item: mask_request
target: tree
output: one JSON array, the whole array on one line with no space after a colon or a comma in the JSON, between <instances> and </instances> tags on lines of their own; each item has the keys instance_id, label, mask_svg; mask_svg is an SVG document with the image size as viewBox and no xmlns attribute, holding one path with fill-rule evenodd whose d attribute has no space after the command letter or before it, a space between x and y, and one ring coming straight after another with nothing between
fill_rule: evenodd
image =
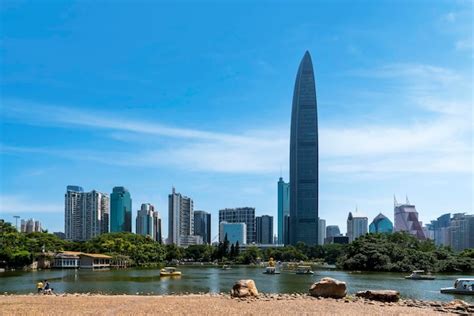
<instances>
[{"instance_id":1,"label":"tree","mask_svg":"<svg viewBox=\"0 0 474 316\"><path fill-rule=\"evenodd\" d=\"M234 249L235 253L235 257L238 257L240 254L240 247L239 242L237 239L235 246L235 251Z\"/></svg>"}]
</instances>

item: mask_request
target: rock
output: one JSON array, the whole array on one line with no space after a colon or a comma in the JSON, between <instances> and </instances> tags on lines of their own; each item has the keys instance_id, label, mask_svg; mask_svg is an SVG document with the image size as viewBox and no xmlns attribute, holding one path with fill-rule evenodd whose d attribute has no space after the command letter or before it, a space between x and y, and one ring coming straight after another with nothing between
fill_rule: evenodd
<instances>
[{"instance_id":1,"label":"rock","mask_svg":"<svg viewBox=\"0 0 474 316\"><path fill-rule=\"evenodd\" d=\"M366 299L379 301L384 302L395 302L399 301L400 297L400 293L398 291L390 290L369 290L365 291L358 291L356 294L357 297L362 297Z\"/></svg>"},{"instance_id":2,"label":"rock","mask_svg":"<svg viewBox=\"0 0 474 316\"><path fill-rule=\"evenodd\" d=\"M236 282L232 288L231 292L231 296L234 297L244 297L253 296L255 297L259 295L259 294L254 281L250 279L248 280L240 280Z\"/></svg>"},{"instance_id":3,"label":"rock","mask_svg":"<svg viewBox=\"0 0 474 316\"><path fill-rule=\"evenodd\" d=\"M309 294L316 297L342 298L346 296L347 292L346 283L329 277L326 277L315 283L311 286L309 290Z\"/></svg>"}]
</instances>

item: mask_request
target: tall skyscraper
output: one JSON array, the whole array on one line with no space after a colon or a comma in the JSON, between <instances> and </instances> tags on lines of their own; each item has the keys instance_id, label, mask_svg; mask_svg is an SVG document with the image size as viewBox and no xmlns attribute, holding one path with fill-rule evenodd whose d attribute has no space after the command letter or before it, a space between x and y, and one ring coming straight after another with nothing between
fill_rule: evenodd
<instances>
[{"instance_id":1,"label":"tall skyscraper","mask_svg":"<svg viewBox=\"0 0 474 316\"><path fill-rule=\"evenodd\" d=\"M33 219L31 218L27 220L22 219L21 222L21 232L26 233L40 232L42 231L42 227L40 221L36 220L36 221Z\"/></svg>"},{"instance_id":2,"label":"tall skyscraper","mask_svg":"<svg viewBox=\"0 0 474 316\"><path fill-rule=\"evenodd\" d=\"M81 241L88 240L109 231L109 195L94 190L90 192L83 192L82 188L78 186L67 186L67 191L65 195L65 232L67 240Z\"/></svg>"},{"instance_id":3,"label":"tall skyscraper","mask_svg":"<svg viewBox=\"0 0 474 316\"><path fill-rule=\"evenodd\" d=\"M437 218L437 220L432 221L432 226L434 233L434 241L436 246L442 246L442 245L446 246L450 245L450 234L449 230L451 221L451 213L446 213L448 214L444 214Z\"/></svg>"},{"instance_id":4,"label":"tall skyscraper","mask_svg":"<svg viewBox=\"0 0 474 316\"><path fill-rule=\"evenodd\" d=\"M249 207L243 207L239 208L228 208L219 210L219 223L224 221L230 223L246 223L246 243L250 244L256 242L255 217L255 208ZM223 239L223 236L218 237Z\"/></svg>"},{"instance_id":5,"label":"tall skyscraper","mask_svg":"<svg viewBox=\"0 0 474 316\"><path fill-rule=\"evenodd\" d=\"M111 208L110 209L111 216L110 229L111 232L132 232L132 226L131 222L132 218L132 201L131 196L128 190L124 187L114 187L110 199Z\"/></svg>"},{"instance_id":6,"label":"tall skyscraper","mask_svg":"<svg viewBox=\"0 0 474 316\"><path fill-rule=\"evenodd\" d=\"M273 244L273 216L266 215L262 215L264 216L256 217L256 242L260 244Z\"/></svg>"},{"instance_id":7,"label":"tall skyscraper","mask_svg":"<svg viewBox=\"0 0 474 316\"><path fill-rule=\"evenodd\" d=\"M426 239L422 226L418 219L418 213L416 210L415 205L410 204L407 197L405 204L398 204L394 196L394 216L395 222L394 231L405 231L415 236L419 239L422 240Z\"/></svg>"},{"instance_id":8,"label":"tall skyscraper","mask_svg":"<svg viewBox=\"0 0 474 316\"><path fill-rule=\"evenodd\" d=\"M303 242L309 245L313 245L318 244L318 139L317 106L314 74L311 57L307 50L300 64L296 78L293 97L291 123L290 146L290 243L294 245L298 242Z\"/></svg>"},{"instance_id":9,"label":"tall skyscraper","mask_svg":"<svg viewBox=\"0 0 474 316\"><path fill-rule=\"evenodd\" d=\"M318 235L319 233L318 240L318 245L323 245L326 237L326 220L322 219L319 219L318 222Z\"/></svg>"},{"instance_id":10,"label":"tall skyscraper","mask_svg":"<svg viewBox=\"0 0 474 316\"><path fill-rule=\"evenodd\" d=\"M326 228L326 238L332 237L339 236L341 235L340 230L338 226L339 225L328 225Z\"/></svg>"},{"instance_id":11,"label":"tall skyscraper","mask_svg":"<svg viewBox=\"0 0 474 316\"><path fill-rule=\"evenodd\" d=\"M176 192L173 186L172 192L169 196L169 215L168 222L169 226L168 231L168 242L179 246L183 246L191 244L198 244L199 239L194 237L194 219L193 200Z\"/></svg>"},{"instance_id":12,"label":"tall skyscraper","mask_svg":"<svg viewBox=\"0 0 474 316\"><path fill-rule=\"evenodd\" d=\"M381 213L379 213L374 219L372 222L369 226L369 232L372 233L392 233L393 231L393 225L391 221L386 216Z\"/></svg>"},{"instance_id":13,"label":"tall skyscraper","mask_svg":"<svg viewBox=\"0 0 474 316\"><path fill-rule=\"evenodd\" d=\"M206 244L211 244L211 214L201 210L197 210L195 211L194 212L194 231L195 235L200 236L203 238L203 242Z\"/></svg>"},{"instance_id":14,"label":"tall skyscraper","mask_svg":"<svg viewBox=\"0 0 474 316\"><path fill-rule=\"evenodd\" d=\"M154 206L149 203L142 203L140 210L137 211L136 222L136 234L147 236L155 240L156 237L154 221Z\"/></svg>"},{"instance_id":15,"label":"tall skyscraper","mask_svg":"<svg viewBox=\"0 0 474 316\"><path fill-rule=\"evenodd\" d=\"M160 243L163 243L162 236L162 222L158 211L154 211L153 216L153 230L155 234L154 239Z\"/></svg>"},{"instance_id":16,"label":"tall skyscraper","mask_svg":"<svg viewBox=\"0 0 474 316\"><path fill-rule=\"evenodd\" d=\"M351 212L350 211L348 216L347 223L347 237L349 238L349 242L351 242L363 235L367 234L368 224L368 219L367 217L359 216L353 216Z\"/></svg>"},{"instance_id":17,"label":"tall skyscraper","mask_svg":"<svg viewBox=\"0 0 474 316\"><path fill-rule=\"evenodd\" d=\"M285 226L285 217L289 217L290 213L290 201L289 203L290 192L289 183L284 182L282 177L280 177L278 183L277 189L278 191L278 229L278 243L283 244L288 242L288 230Z\"/></svg>"}]
</instances>

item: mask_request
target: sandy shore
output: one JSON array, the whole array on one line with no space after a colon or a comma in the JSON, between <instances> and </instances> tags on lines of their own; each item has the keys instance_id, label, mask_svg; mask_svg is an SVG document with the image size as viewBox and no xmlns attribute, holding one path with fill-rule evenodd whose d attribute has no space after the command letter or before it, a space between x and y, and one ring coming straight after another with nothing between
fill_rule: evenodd
<instances>
[{"instance_id":1,"label":"sandy shore","mask_svg":"<svg viewBox=\"0 0 474 316\"><path fill-rule=\"evenodd\" d=\"M268 315L272 314L279 315L428 315L458 313L469 314L467 309L463 311L448 308L439 302L403 301L396 303L382 303L350 298L337 300L333 299L318 299L303 295L290 295L266 294L256 299L233 299L226 295L215 294L172 296L144 296L122 295L112 296L98 295L70 294L57 296L19 295L10 295L0 296L0 315L85 315L143 315L147 314L186 315Z\"/></svg>"}]
</instances>

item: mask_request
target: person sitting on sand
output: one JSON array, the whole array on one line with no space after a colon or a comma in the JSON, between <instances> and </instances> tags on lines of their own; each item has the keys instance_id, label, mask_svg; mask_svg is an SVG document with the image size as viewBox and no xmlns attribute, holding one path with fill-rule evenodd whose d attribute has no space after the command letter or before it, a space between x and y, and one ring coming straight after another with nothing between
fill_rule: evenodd
<instances>
[{"instance_id":1,"label":"person sitting on sand","mask_svg":"<svg viewBox=\"0 0 474 316\"><path fill-rule=\"evenodd\" d=\"M46 294L52 294L52 288L51 290L50 285L48 281L46 280L45 279L44 284L43 293Z\"/></svg>"},{"instance_id":2,"label":"person sitting on sand","mask_svg":"<svg viewBox=\"0 0 474 316\"><path fill-rule=\"evenodd\" d=\"M36 285L37 289L37 293L40 294L43 290L43 286L44 286L42 281L40 280Z\"/></svg>"}]
</instances>

